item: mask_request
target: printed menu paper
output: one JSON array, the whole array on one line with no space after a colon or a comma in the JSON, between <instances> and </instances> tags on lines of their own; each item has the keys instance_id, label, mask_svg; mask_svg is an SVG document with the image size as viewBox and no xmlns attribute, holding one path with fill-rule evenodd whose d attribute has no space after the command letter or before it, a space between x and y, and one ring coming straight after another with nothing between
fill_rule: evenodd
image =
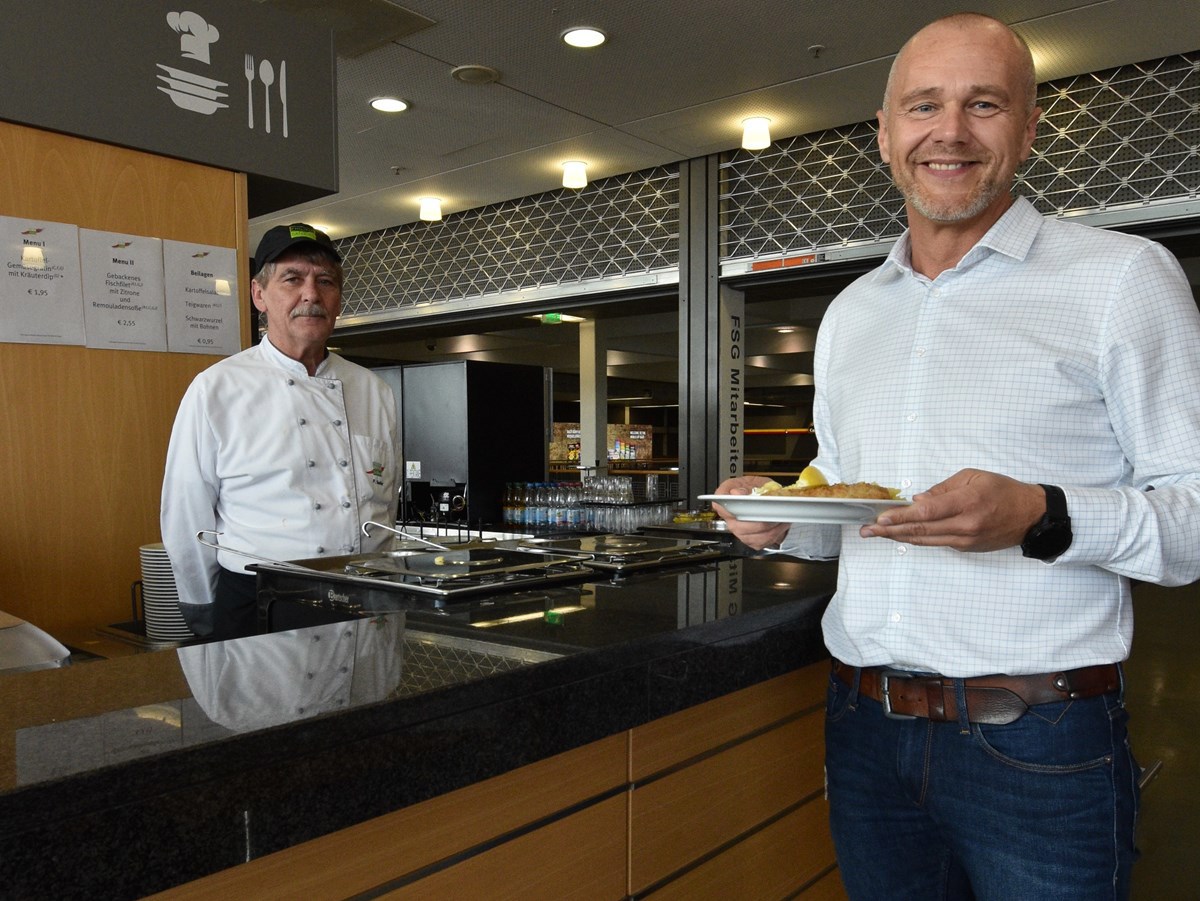
<instances>
[{"instance_id":1,"label":"printed menu paper","mask_svg":"<svg viewBox=\"0 0 1200 901\"><path fill-rule=\"evenodd\" d=\"M80 229L79 238L87 343L88 347L132 350L167 351L167 339L162 242L154 238Z\"/></svg>"},{"instance_id":2,"label":"printed menu paper","mask_svg":"<svg viewBox=\"0 0 1200 901\"><path fill-rule=\"evenodd\" d=\"M82 298L77 225L0 216L0 252L4 260L4 272L0 282L0 342L47 344L84 344L85 326Z\"/></svg>"},{"instance_id":3,"label":"printed menu paper","mask_svg":"<svg viewBox=\"0 0 1200 901\"><path fill-rule=\"evenodd\" d=\"M163 262L167 303L167 349L174 352L231 355L241 350L236 253L235 249L163 240Z\"/></svg>"}]
</instances>

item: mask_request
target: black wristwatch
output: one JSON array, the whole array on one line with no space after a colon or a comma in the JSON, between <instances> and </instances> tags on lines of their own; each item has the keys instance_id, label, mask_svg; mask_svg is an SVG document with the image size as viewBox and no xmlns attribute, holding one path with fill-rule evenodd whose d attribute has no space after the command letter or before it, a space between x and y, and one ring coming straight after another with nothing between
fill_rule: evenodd
<instances>
[{"instance_id":1,"label":"black wristwatch","mask_svg":"<svg viewBox=\"0 0 1200 901\"><path fill-rule=\"evenodd\" d=\"M1046 513L1026 534L1021 545L1022 554L1026 557L1044 561L1054 560L1068 549L1072 543L1073 535L1064 493L1060 487L1049 485L1041 485L1046 495Z\"/></svg>"}]
</instances>

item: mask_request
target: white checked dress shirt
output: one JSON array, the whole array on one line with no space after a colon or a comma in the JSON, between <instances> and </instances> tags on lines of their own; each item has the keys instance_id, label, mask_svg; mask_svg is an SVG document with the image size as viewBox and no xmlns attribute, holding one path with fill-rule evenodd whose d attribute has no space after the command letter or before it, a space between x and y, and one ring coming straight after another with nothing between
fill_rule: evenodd
<instances>
[{"instance_id":1,"label":"white checked dress shirt","mask_svg":"<svg viewBox=\"0 0 1200 901\"><path fill-rule=\"evenodd\" d=\"M1178 585L1200 578L1200 315L1180 266L1164 248L1143 239L1044 218L1020 198L955 268L931 280L911 270L907 233L880 267L857 280L833 302L822 324L815 349L815 423L820 450L814 464L832 481L870 480L916 494L968 466L1064 488L1075 536L1071 548L1051 564L1024 558L1019 547L979 554L858 537L858 526L841 527L839 586L822 624L831 654L854 665L887 665L954 676L1041 673L1125 659L1130 649L1133 625L1129 578ZM782 548L799 556L830 556L830 527L794 526Z\"/></svg>"}]
</instances>

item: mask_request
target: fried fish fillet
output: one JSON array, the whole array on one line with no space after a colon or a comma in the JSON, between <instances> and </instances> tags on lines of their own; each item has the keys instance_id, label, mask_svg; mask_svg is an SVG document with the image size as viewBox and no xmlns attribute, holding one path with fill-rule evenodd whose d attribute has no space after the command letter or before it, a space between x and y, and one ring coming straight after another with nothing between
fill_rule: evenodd
<instances>
[{"instance_id":1,"label":"fried fish fillet","mask_svg":"<svg viewBox=\"0 0 1200 901\"><path fill-rule=\"evenodd\" d=\"M765 496L813 497L888 500L896 498L899 491L884 487L872 482L856 482L806 486L795 485L787 486L763 486L759 493Z\"/></svg>"}]
</instances>

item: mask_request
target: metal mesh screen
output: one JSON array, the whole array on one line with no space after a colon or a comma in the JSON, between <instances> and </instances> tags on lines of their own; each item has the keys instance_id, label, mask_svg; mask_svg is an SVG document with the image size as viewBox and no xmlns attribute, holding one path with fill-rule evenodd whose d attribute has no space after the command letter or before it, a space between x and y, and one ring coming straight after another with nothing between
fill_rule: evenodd
<instances>
[{"instance_id":1,"label":"metal mesh screen","mask_svg":"<svg viewBox=\"0 0 1200 901\"><path fill-rule=\"evenodd\" d=\"M1108 209L1114 206L1137 205L1182 198L1196 199L1200 182L1200 53L1089 74L1043 86L1038 97L1045 114L1034 152L1020 180L1023 191L1043 213Z\"/></svg>"},{"instance_id":2,"label":"metal mesh screen","mask_svg":"<svg viewBox=\"0 0 1200 901\"><path fill-rule=\"evenodd\" d=\"M1018 177L1017 193L1027 196L1043 214L1101 212L1123 207L1133 211L1164 202L1196 199L1200 186L1200 53L1173 57L1042 84L1038 102L1044 112L1033 154ZM723 260L767 257L878 242L898 237L904 229L903 204L878 156L874 121L784 140L759 153L733 152L721 162L721 254Z\"/></svg>"},{"instance_id":3,"label":"metal mesh screen","mask_svg":"<svg viewBox=\"0 0 1200 901\"><path fill-rule=\"evenodd\" d=\"M365 234L339 242L346 269L343 318L401 310L414 306L575 283L583 288L591 282L677 267L679 242L679 178L677 167L662 167L596 181L580 191L559 190L452 215L440 222L410 224Z\"/></svg>"}]
</instances>

